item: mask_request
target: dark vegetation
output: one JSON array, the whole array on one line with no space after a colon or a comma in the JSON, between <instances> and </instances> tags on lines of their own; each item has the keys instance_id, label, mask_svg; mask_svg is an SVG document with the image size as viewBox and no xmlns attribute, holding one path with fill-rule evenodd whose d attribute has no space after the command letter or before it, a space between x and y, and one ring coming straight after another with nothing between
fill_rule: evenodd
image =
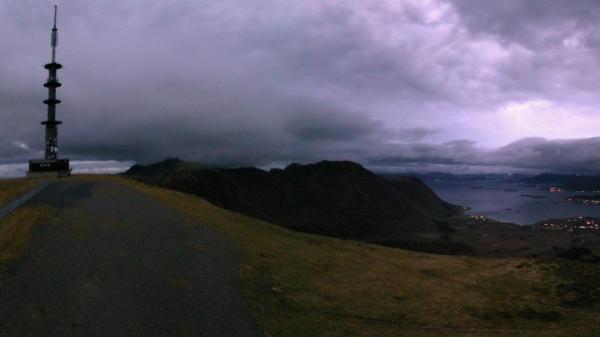
<instances>
[{"instance_id":1,"label":"dark vegetation","mask_svg":"<svg viewBox=\"0 0 600 337\"><path fill-rule=\"evenodd\" d=\"M600 259L594 255L591 250L585 247L578 246L574 246L566 249L559 249L557 255L557 256L565 259L576 260L586 261L593 262L598 262Z\"/></svg>"},{"instance_id":2,"label":"dark vegetation","mask_svg":"<svg viewBox=\"0 0 600 337\"><path fill-rule=\"evenodd\" d=\"M556 311L548 311L536 310L532 308L526 308L514 312L503 310L494 310L486 312L473 312L473 316L474 316L487 321L507 321L517 319L521 319L531 321L538 321L547 323L550 322L557 322L563 320L563 315Z\"/></svg>"},{"instance_id":3,"label":"dark vegetation","mask_svg":"<svg viewBox=\"0 0 600 337\"><path fill-rule=\"evenodd\" d=\"M541 262L548 273L558 276L558 284L556 287L556 292L560 299L560 306L567 308L573 308L586 309L593 308L600 304L600 264L591 262L586 262L562 259L550 262Z\"/></svg>"},{"instance_id":4,"label":"dark vegetation","mask_svg":"<svg viewBox=\"0 0 600 337\"><path fill-rule=\"evenodd\" d=\"M255 168L240 168L230 169L212 168L175 159L170 159L148 166L135 165L124 174L143 182L197 195L218 206L300 231L336 237L364 240L392 239L404 237L408 233L439 233L435 220L460 214L460 208L443 201L418 178L397 176L389 178L378 176L356 163L345 161L325 161L308 165L292 164L285 168L266 171Z\"/></svg>"},{"instance_id":5,"label":"dark vegetation","mask_svg":"<svg viewBox=\"0 0 600 337\"><path fill-rule=\"evenodd\" d=\"M368 240L368 242L390 247L427 253L450 255L476 255L475 250L463 242L454 241L447 239L436 239L432 240L414 239L407 239L398 238L392 239Z\"/></svg>"}]
</instances>

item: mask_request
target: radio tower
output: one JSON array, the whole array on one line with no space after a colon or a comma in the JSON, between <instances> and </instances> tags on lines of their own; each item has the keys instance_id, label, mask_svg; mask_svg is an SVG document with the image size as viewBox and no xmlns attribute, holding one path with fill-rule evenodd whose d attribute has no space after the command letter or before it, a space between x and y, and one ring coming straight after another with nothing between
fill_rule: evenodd
<instances>
[{"instance_id":1,"label":"radio tower","mask_svg":"<svg viewBox=\"0 0 600 337\"><path fill-rule=\"evenodd\" d=\"M57 21L57 4L54 7L54 24L52 29L51 40L52 52L51 63L45 65L45 69L49 70L49 76L47 81L44 85L48 90L48 99L43 102L47 105L47 120L41 123L45 126L45 160L53 160L57 159L58 151L58 131L57 126L61 124L61 122L56 120L56 105L62 102L56 98L56 91L61 85L57 77L57 71L62 68L62 64L56 63L56 48L58 41L58 30L56 25Z\"/></svg>"},{"instance_id":2,"label":"radio tower","mask_svg":"<svg viewBox=\"0 0 600 337\"><path fill-rule=\"evenodd\" d=\"M53 26L51 36L51 46L52 48L51 61L43 67L48 70L49 74L47 81L44 85L48 90L48 98L44 102L47 106L47 120L42 122L45 127L45 159L41 160L31 160L29 163L29 176L70 176L69 159L58 159L58 126L62 123L56 119L56 106L61 103L56 94L58 88L62 85L59 81L57 75L57 71L62 68L62 65L56 62L56 49L58 42L57 15L58 5L54 5L54 15Z\"/></svg>"}]
</instances>

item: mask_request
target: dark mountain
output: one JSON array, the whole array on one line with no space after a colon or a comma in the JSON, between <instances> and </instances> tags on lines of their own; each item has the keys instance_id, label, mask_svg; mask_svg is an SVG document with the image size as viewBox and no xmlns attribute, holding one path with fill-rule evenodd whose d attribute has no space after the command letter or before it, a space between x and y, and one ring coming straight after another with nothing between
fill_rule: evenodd
<instances>
[{"instance_id":1,"label":"dark mountain","mask_svg":"<svg viewBox=\"0 0 600 337\"><path fill-rule=\"evenodd\" d=\"M529 178L523 180L523 182L535 184L556 184L567 190L576 191L600 191L600 175L565 175L544 173L540 175Z\"/></svg>"},{"instance_id":2,"label":"dark mountain","mask_svg":"<svg viewBox=\"0 0 600 337\"><path fill-rule=\"evenodd\" d=\"M572 175L571 175L543 173L543 174L538 175L521 180L526 183L537 184L563 184L567 183L578 176Z\"/></svg>"},{"instance_id":3,"label":"dark mountain","mask_svg":"<svg viewBox=\"0 0 600 337\"><path fill-rule=\"evenodd\" d=\"M443 201L418 178L395 176L391 178L378 176L355 163L346 161L325 161L308 165L292 164L285 168L266 171L254 168L221 169L208 167L175 159L170 159L153 165L145 166L135 165L124 174L144 182L200 196L218 206L297 230L331 236L364 240L397 238L410 233L437 233L439 229L434 220L458 214L461 209Z\"/></svg>"},{"instance_id":4,"label":"dark mountain","mask_svg":"<svg viewBox=\"0 0 600 337\"><path fill-rule=\"evenodd\" d=\"M491 174L493 173L485 174L454 174L442 172L433 172L429 173L408 173L403 175L406 176L416 177L428 181L434 180L439 181L470 181L489 180L500 181L510 183L517 183L523 180L523 179L531 177L530 175L518 174ZM386 176L392 177L396 174L387 174Z\"/></svg>"},{"instance_id":5,"label":"dark mountain","mask_svg":"<svg viewBox=\"0 0 600 337\"><path fill-rule=\"evenodd\" d=\"M565 189L575 191L600 191L600 176L573 176L571 179L564 183L562 187Z\"/></svg>"},{"instance_id":6,"label":"dark mountain","mask_svg":"<svg viewBox=\"0 0 600 337\"><path fill-rule=\"evenodd\" d=\"M457 180L461 178L457 175L456 175L449 173L441 172L419 173L412 172L408 173L405 173L400 175L398 174L383 174L383 176L387 176L391 177L398 176L403 176L416 177L421 179L434 180L443 180L448 181Z\"/></svg>"},{"instance_id":7,"label":"dark mountain","mask_svg":"<svg viewBox=\"0 0 600 337\"><path fill-rule=\"evenodd\" d=\"M511 174L507 176L502 180L502 181L506 183L519 183L527 179L532 177L531 175L521 174Z\"/></svg>"}]
</instances>

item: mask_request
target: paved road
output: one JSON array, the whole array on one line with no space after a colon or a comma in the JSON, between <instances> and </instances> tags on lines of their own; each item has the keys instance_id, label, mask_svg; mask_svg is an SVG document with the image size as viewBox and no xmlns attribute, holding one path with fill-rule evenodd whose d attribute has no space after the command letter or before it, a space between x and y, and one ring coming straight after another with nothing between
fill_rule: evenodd
<instances>
[{"instance_id":1,"label":"paved road","mask_svg":"<svg viewBox=\"0 0 600 337\"><path fill-rule=\"evenodd\" d=\"M234 246L225 236L204 226L192 223L181 214L142 194L115 183L66 180L51 184L27 203L49 205L59 211L53 223L41 224L36 228L31 242L21 259L0 276L0 336L58 336L62 337L129 336L263 336L241 297L237 276L237 265Z\"/></svg>"}]
</instances>

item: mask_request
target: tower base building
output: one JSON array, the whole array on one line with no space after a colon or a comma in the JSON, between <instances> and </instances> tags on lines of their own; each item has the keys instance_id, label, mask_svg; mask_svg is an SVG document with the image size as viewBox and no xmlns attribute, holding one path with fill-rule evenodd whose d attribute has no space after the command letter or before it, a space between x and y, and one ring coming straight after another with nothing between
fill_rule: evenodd
<instances>
[{"instance_id":1,"label":"tower base building","mask_svg":"<svg viewBox=\"0 0 600 337\"><path fill-rule=\"evenodd\" d=\"M44 159L39 159L35 160L29 160L29 168L27 173L27 177L36 178L67 177L71 175L71 171L69 159L56 159L52 160Z\"/></svg>"}]
</instances>

